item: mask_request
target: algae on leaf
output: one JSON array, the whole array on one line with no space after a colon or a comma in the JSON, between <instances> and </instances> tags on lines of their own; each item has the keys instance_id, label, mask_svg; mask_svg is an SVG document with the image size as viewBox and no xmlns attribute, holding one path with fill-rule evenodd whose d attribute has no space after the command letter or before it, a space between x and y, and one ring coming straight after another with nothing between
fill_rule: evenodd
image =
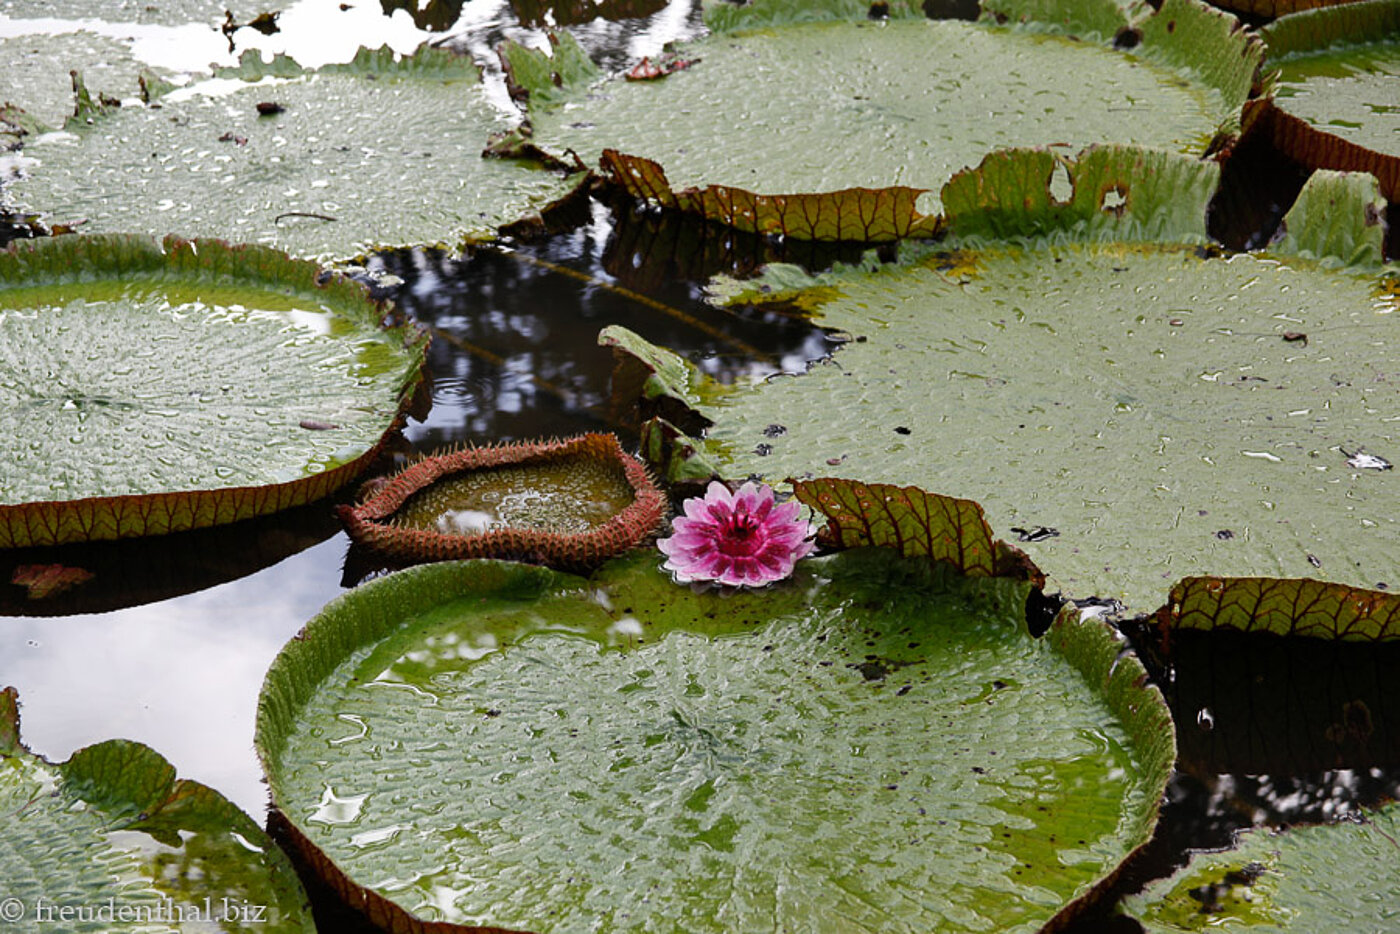
<instances>
[{"instance_id":1,"label":"algae on leaf","mask_svg":"<svg viewBox=\"0 0 1400 934\"><path fill-rule=\"evenodd\" d=\"M175 770L160 754L138 743L114 739L78 750L66 762L53 764L29 752L19 741L18 693L11 687L0 693L0 814L0 877L5 881L4 920L19 930L61 929L67 932L166 934L195 930L313 934L315 929L308 900L289 860L256 823L220 794L194 781L175 778Z\"/></svg>"},{"instance_id":2,"label":"algae on leaf","mask_svg":"<svg viewBox=\"0 0 1400 934\"><path fill-rule=\"evenodd\" d=\"M698 592L675 584L646 552L606 565L590 579L491 562L446 563L411 569L368 583L327 607L273 663L261 697L256 741L289 835L320 872L382 919L548 931L826 929L834 917L849 931L927 930L958 925L1009 931L1036 931L1105 879L1149 835L1174 750L1167 711L1132 659L1113 665L1120 646L1103 625L1065 616L1049 640L1032 639L1024 628L1025 582L964 579L888 549L863 549L803 562L791 581L747 593Z\"/></svg>"},{"instance_id":3,"label":"algae on leaf","mask_svg":"<svg viewBox=\"0 0 1400 934\"><path fill-rule=\"evenodd\" d=\"M1021 188L957 178L944 192L951 212L949 246L958 246L964 217L979 249L907 250L899 264L848 269L802 281L776 275L754 283L724 286L733 301L789 300L815 310L818 322L857 338L805 374L768 380L697 407L712 423L705 442L731 475L757 474L773 480L841 472L887 483L917 485L981 502L994 528L1051 528L1060 534L1024 545L1055 587L1077 596L1115 597L1140 611L1156 607L1169 582L1189 574L1312 576L1365 587L1393 580L1400 542L1391 471L1365 469L1357 451L1385 460L1400 450L1400 432L1389 418L1396 288L1378 270L1332 269L1304 259L1243 255L1224 259L1192 246L1143 243L1144 223L1171 222L1151 234L1181 241L1201 238L1209 186L1191 181L1191 173L1214 173L1208 165L1120 150L1091 153L1067 166L1076 189L1066 205L1020 197ZM983 167L1048 188L1051 164L1041 152L998 154ZM1314 236L1316 213L1291 219L1290 233L1309 243L1358 243L1366 218L1352 217L1352 237ZM1077 186L1109 177L1117 204L1082 196ZM1041 239L997 246L990 235L1019 228L1041 232ZM762 435L773 421L790 428L779 438ZM1084 174L1079 165L1109 165Z\"/></svg>"},{"instance_id":4,"label":"algae on leaf","mask_svg":"<svg viewBox=\"0 0 1400 934\"><path fill-rule=\"evenodd\" d=\"M15 244L0 254L0 423L10 446L0 470L0 545L11 547L156 534L223 523L276 511L326 495L353 479L393 427L419 378L426 341L407 324L382 327L383 306L368 299L364 287L262 247L230 247L222 242L111 236L73 236Z\"/></svg>"},{"instance_id":5,"label":"algae on leaf","mask_svg":"<svg viewBox=\"0 0 1400 934\"><path fill-rule=\"evenodd\" d=\"M1236 846L1226 851L1195 856L1187 866L1169 878L1150 883L1142 894L1126 898L1122 911L1140 921L1149 934L1244 928L1255 934L1322 931L1382 931L1394 928L1400 897L1400 882L1393 869L1400 854L1400 805L1392 804L1354 820L1328 825L1296 826L1280 832L1257 830L1244 833Z\"/></svg>"},{"instance_id":6,"label":"algae on leaf","mask_svg":"<svg viewBox=\"0 0 1400 934\"><path fill-rule=\"evenodd\" d=\"M492 236L502 226L534 216L576 188L583 175L567 177L510 160L484 158L481 153L491 134L510 128L513 121L490 103L470 59L427 48L399 61L387 49L361 52L352 63L306 72L284 57L263 65L255 52L221 81L199 85L162 99L160 108L122 107L70 132L30 141L24 152L39 161L29 177L13 185L12 198L59 221L83 224L89 232L129 231L214 237L278 247L300 257L347 260L377 247L427 243L458 244Z\"/></svg>"}]
</instances>

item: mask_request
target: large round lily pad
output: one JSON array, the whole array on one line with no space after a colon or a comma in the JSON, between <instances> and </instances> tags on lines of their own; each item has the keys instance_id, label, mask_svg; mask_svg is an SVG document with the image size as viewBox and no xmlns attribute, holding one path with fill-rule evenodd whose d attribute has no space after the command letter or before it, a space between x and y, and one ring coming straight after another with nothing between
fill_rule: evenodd
<instances>
[{"instance_id":1,"label":"large round lily pad","mask_svg":"<svg viewBox=\"0 0 1400 934\"><path fill-rule=\"evenodd\" d=\"M313 933L315 929L306 895L288 859L256 823L221 795L196 782L175 778L175 770L161 755L138 743L115 739L81 749L64 763L52 764L26 750L20 742L16 691L9 687L0 693L0 814L0 876L6 885L0 904L0 924L17 931L167 934L191 931Z\"/></svg>"},{"instance_id":2,"label":"large round lily pad","mask_svg":"<svg viewBox=\"0 0 1400 934\"><path fill-rule=\"evenodd\" d=\"M126 106L94 117L91 123L28 141L24 154L38 160L29 177L13 185L12 198L61 222L83 222L86 232L128 231L216 237L277 247L299 256L323 260L351 258L376 247L429 243L450 244L493 236L499 227L533 216L574 189L583 176L566 177L508 160L481 157L490 135L509 128L513 120L489 102L471 60L432 48L400 61L387 49L361 52L352 63L307 72L281 56L269 65L247 55L241 70L161 100L159 107Z\"/></svg>"},{"instance_id":3,"label":"large round lily pad","mask_svg":"<svg viewBox=\"0 0 1400 934\"><path fill-rule=\"evenodd\" d=\"M1261 133L1290 158L1307 167L1370 172L1380 180L1382 194L1393 200L1400 198L1400 105L1396 104L1395 86L1400 64L1400 0L1374 0L1297 13L1282 18L1265 28L1269 66L1275 69L1273 99L1253 101L1245 108L1252 133Z\"/></svg>"},{"instance_id":4,"label":"large round lily pad","mask_svg":"<svg viewBox=\"0 0 1400 934\"><path fill-rule=\"evenodd\" d=\"M1095 142L1136 143L1200 155L1219 131L1236 123L1260 46L1232 27L1233 21L1188 0L1172 0L1138 33L1144 40L1131 54L1075 35L1057 20L1030 16L1014 28L952 20L930 21L919 13L882 22L825 20L825 12L778 14L792 4L759 3L752 12L717 3L714 15L729 29L677 50L682 68L657 81L615 79L589 84L589 72L571 67L573 44L559 41L553 71L534 60L543 54L508 49L504 56L529 96L536 141L555 150L572 149L592 163L609 151L657 163L671 189L704 188L712 197L693 209L741 226L815 239L884 239L905 233L905 224L870 224L870 215L885 210L873 192L890 189L922 194L917 208L925 216L939 212L938 191L953 173L1001 147L1055 144L1078 149ZM638 195L668 202L656 179L641 167L604 162L615 179ZM752 199L846 192L840 204L806 200L796 211ZM845 213L866 223L846 222L838 232L817 215ZM1069 3L1067 16L1093 4ZM1114 11L1127 31L1126 13ZM753 223L772 210L779 216Z\"/></svg>"},{"instance_id":5,"label":"large round lily pad","mask_svg":"<svg viewBox=\"0 0 1400 934\"><path fill-rule=\"evenodd\" d=\"M1366 587L1393 580L1400 540L1390 465L1400 450L1392 404L1395 286L1375 269L1343 270L1300 258L1214 257L1196 247L1088 242L1095 235L1113 239L1109 225L1173 217L1191 184L1162 185L1176 170L1151 159L1126 172L1125 154L1098 153L1070 166L1077 192L1065 205L1047 198L1048 157L1013 153L957 180L943 194L968 208L952 224L976 232L985 249L909 255L900 265L847 270L796 286L778 269L746 292L746 298L780 297L814 310L820 322L856 338L810 372L727 393L698 408L712 423L706 438L729 472L780 479L816 472L919 485L982 502L994 527L1023 530L1027 549L1054 586L1079 596L1115 597L1144 612L1158 605L1170 581L1188 574L1311 576ZM1336 246L1365 259L1375 232L1356 218L1346 238L1333 226L1356 200L1334 202L1331 218L1310 195L1289 220L1291 243L1314 253ZM992 238L1018 224L1047 236L1019 247ZM1089 163L1119 168L1100 177Z\"/></svg>"},{"instance_id":6,"label":"large round lily pad","mask_svg":"<svg viewBox=\"0 0 1400 934\"><path fill-rule=\"evenodd\" d=\"M371 582L327 607L273 663L260 700L257 744L290 836L349 900L405 930L408 919L537 931L642 930L1035 930L1087 892L1148 836L1173 751L1169 719L1134 661L1113 664L1120 646L1100 624L1061 620L1048 641L1029 638L1023 620L1027 585L1007 580L951 581L888 550L864 550L804 563L793 581L752 593L695 592L665 577L653 552L608 565L590 580L488 561L420 567Z\"/></svg>"},{"instance_id":7,"label":"large round lily pad","mask_svg":"<svg viewBox=\"0 0 1400 934\"><path fill-rule=\"evenodd\" d=\"M263 248L167 239L163 244L141 237L66 237L14 245L0 256L0 430L9 441L0 473L0 545L8 547L161 533L228 522L274 511L331 493L354 477L380 445L418 379L426 341L409 326L381 327L384 309L368 299L362 286L337 278L323 281L318 267Z\"/></svg>"},{"instance_id":8,"label":"large round lily pad","mask_svg":"<svg viewBox=\"0 0 1400 934\"><path fill-rule=\"evenodd\" d=\"M81 31L54 35L35 35L0 38L0 68L7 77L6 86L0 93L0 117L31 132L62 127L75 113L78 103L72 71L79 71L84 91L99 98L133 98L140 94L142 74L151 74L132 55L127 45L109 37Z\"/></svg>"}]
</instances>

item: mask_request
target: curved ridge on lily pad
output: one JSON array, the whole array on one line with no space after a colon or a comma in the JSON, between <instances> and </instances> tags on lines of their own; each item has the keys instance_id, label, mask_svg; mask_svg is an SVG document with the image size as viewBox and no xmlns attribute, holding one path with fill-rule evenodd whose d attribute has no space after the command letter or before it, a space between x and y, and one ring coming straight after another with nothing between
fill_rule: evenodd
<instances>
[{"instance_id":1,"label":"curved ridge on lily pad","mask_svg":"<svg viewBox=\"0 0 1400 934\"><path fill-rule=\"evenodd\" d=\"M1195 855L1187 865L1172 876L1150 883L1142 893L1125 899L1120 912L1138 920L1149 934L1174 934L1212 929L1247 929L1254 932L1387 930L1394 925L1396 903L1400 903L1400 879L1394 871L1400 828L1400 804L1392 804L1334 824L1297 826L1277 831L1257 829L1242 834L1236 845L1225 851Z\"/></svg>"},{"instance_id":2,"label":"curved ridge on lily pad","mask_svg":"<svg viewBox=\"0 0 1400 934\"><path fill-rule=\"evenodd\" d=\"M298 256L323 261L352 259L376 248L425 244L453 245L495 237L502 227L532 219L579 188L587 173L564 175L515 160L483 157L489 138L519 122L490 101L471 58L426 46L412 56L396 57L389 49L361 50L352 62L309 71L283 55L266 64L255 51L244 55L240 67L161 99L159 107L125 106L102 114L66 132L29 140L24 154L37 160L27 176L9 186L10 197L32 210L92 232L125 231L215 237L276 247Z\"/></svg>"},{"instance_id":3,"label":"curved ridge on lily pad","mask_svg":"<svg viewBox=\"0 0 1400 934\"><path fill-rule=\"evenodd\" d=\"M4 921L18 930L61 930L69 932L131 931L135 934L172 934L197 928L233 932L315 933L309 901L286 855L254 821L216 791L188 779L177 779L174 767L148 746L124 740L110 740L80 749L65 762L54 764L30 752L20 741L18 695L13 687L0 692L0 814L0 876L5 880Z\"/></svg>"},{"instance_id":4,"label":"curved ridge on lily pad","mask_svg":"<svg viewBox=\"0 0 1400 934\"><path fill-rule=\"evenodd\" d=\"M836 477L793 482L795 498L828 520L819 537L820 543L842 548L867 547L890 547L906 556L921 556L952 566L964 575L1000 577L1029 580L1036 588L1044 585L1044 576L1022 551L994 537L979 503L931 493L916 487L898 487L888 484L868 484Z\"/></svg>"},{"instance_id":5,"label":"curved ridge on lily pad","mask_svg":"<svg viewBox=\"0 0 1400 934\"><path fill-rule=\"evenodd\" d=\"M350 538L398 561L415 562L475 558L512 558L570 570L589 569L633 547L657 531L667 505L641 463L623 451L615 435L594 433L561 440L471 447L425 457L385 482L363 504L337 507Z\"/></svg>"},{"instance_id":6,"label":"curved ridge on lily pad","mask_svg":"<svg viewBox=\"0 0 1400 934\"><path fill-rule=\"evenodd\" d=\"M1172 156L1116 150L1066 163L1073 194L1049 196L1056 159L1036 151L999 154L945 189L952 211L944 249L905 249L898 264L868 262L817 277L779 266L750 283L717 282L713 290L726 301L794 303L852 339L808 373L737 387L697 407L709 422L701 448L727 473L776 479L842 472L884 483L930 487L983 504L994 527L1013 530L1055 590L1121 599L1140 612L1159 606L1164 588L1182 575L1309 576L1361 587L1391 582L1400 545L1400 525L1390 507L1391 462L1400 438L1387 416L1386 351L1398 290L1381 267L1356 265L1353 247L1370 236L1366 218L1325 212L1309 193L1286 221L1294 250L1346 247L1335 268L1295 255L1222 257L1199 246L1215 167ZM1077 166L1099 159L1109 168L1083 173ZM770 437L772 423L788 430Z\"/></svg>"},{"instance_id":7,"label":"curved ridge on lily pad","mask_svg":"<svg viewBox=\"0 0 1400 934\"><path fill-rule=\"evenodd\" d=\"M256 742L287 837L342 896L390 929L575 931L603 929L715 931L825 928L837 916L850 931L928 930L956 926L1027 932L1065 918L1149 838L1174 753L1171 722L1160 696L1104 624L1065 613L1045 640L1029 637L1023 616L1029 584L1003 579L967 579L879 547L802 561L794 578L758 591L726 593L676 586L648 553L609 563L588 580L520 565L478 561L424 565L372 581L330 604L274 661L260 699Z\"/></svg>"},{"instance_id":8,"label":"curved ridge on lily pad","mask_svg":"<svg viewBox=\"0 0 1400 934\"><path fill-rule=\"evenodd\" d=\"M1272 79L1274 95L1246 104L1243 118L1247 132L1262 137L1291 159L1308 168L1370 173L1379 180L1382 194L1391 201L1400 201L1400 114L1394 105L1394 86L1400 73L1400 0L1372 0L1297 13L1280 19L1262 29L1268 52L1266 65L1276 70Z\"/></svg>"},{"instance_id":9,"label":"curved ridge on lily pad","mask_svg":"<svg viewBox=\"0 0 1400 934\"><path fill-rule=\"evenodd\" d=\"M267 248L202 241L113 235L64 237L15 243L0 253L0 419L10 446L0 470L0 548L160 534L220 524L278 511L333 493L363 470L399 418L420 377L427 338L402 321L384 326L385 306L371 300L363 286Z\"/></svg>"},{"instance_id":10,"label":"curved ridge on lily pad","mask_svg":"<svg viewBox=\"0 0 1400 934\"><path fill-rule=\"evenodd\" d=\"M1173 586L1168 603L1158 610L1155 621L1162 634L1185 629L1207 630L1232 629L1249 633L1268 633L1281 636L1320 638L1374 642L1400 640L1400 595L1311 579L1197 577L1184 579Z\"/></svg>"},{"instance_id":11,"label":"curved ridge on lily pad","mask_svg":"<svg viewBox=\"0 0 1400 934\"><path fill-rule=\"evenodd\" d=\"M765 5L723 12L736 29L685 46L676 53L692 64L655 81L595 80L571 65L575 43L562 37L556 46L557 69L543 52L514 48L502 54L523 63L516 73L536 76L516 88L529 99L534 142L547 150L575 152L628 192L658 205L689 211L747 230L807 239L881 241L934 234L941 228L938 192L953 173L996 149L1053 142L1071 148L1115 140L1200 155L1221 135L1233 134L1263 47L1231 18L1192 0L1166 0L1161 11L1132 25L1142 42L1131 54L1066 36L1055 22L1036 21L1034 9L1015 28L902 15L880 22L848 21L838 4L823 5L817 20L770 26ZM1069 71L1084 77L1072 94L1055 77ZM661 125L647 115L660 112L679 115ZM744 21L755 16L765 28L744 28ZM1128 14L1119 10L1122 29L1130 28Z\"/></svg>"}]
</instances>

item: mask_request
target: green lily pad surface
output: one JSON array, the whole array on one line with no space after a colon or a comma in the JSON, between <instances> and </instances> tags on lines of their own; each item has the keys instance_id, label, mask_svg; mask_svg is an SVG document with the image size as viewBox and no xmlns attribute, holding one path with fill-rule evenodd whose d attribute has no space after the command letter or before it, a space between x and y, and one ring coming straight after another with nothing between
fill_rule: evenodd
<instances>
[{"instance_id":1,"label":"green lily pad surface","mask_svg":"<svg viewBox=\"0 0 1400 934\"><path fill-rule=\"evenodd\" d=\"M175 779L175 770L161 755L138 743L115 739L81 749L56 766L32 754L20 744L16 692L11 687L0 693L0 814L0 875L6 884L0 917L13 930L154 934L196 931L310 933L315 931L307 898L287 857L256 823L221 795L196 782Z\"/></svg>"},{"instance_id":2,"label":"green lily pad surface","mask_svg":"<svg viewBox=\"0 0 1400 934\"><path fill-rule=\"evenodd\" d=\"M1290 158L1306 167L1371 173L1379 180L1382 193L1392 200L1400 198L1400 108L1392 91L1400 68L1400 0L1371 0L1286 15L1263 29L1275 96L1247 103L1243 118L1250 135L1260 135Z\"/></svg>"},{"instance_id":3,"label":"green lily pad surface","mask_svg":"<svg viewBox=\"0 0 1400 934\"><path fill-rule=\"evenodd\" d=\"M1204 216L1204 200L1185 212L1161 178L1173 178L1172 160L1140 162L1133 182L1128 151L1087 156L1069 169L1079 187L1067 203L1051 202L1045 192L1051 164L1043 154L1010 154L950 183L943 197L959 199L951 228L973 230L984 249L907 254L898 265L851 268L812 280L780 268L746 289L741 298L793 301L854 340L804 375L769 380L698 407L713 423L706 442L734 476L756 473L776 481L815 472L918 485L983 503L993 527L1026 531L1029 553L1055 586L1078 596L1116 597L1145 612L1159 604L1170 581L1189 574L1312 576L1367 587L1392 580L1400 545L1390 461L1400 450L1391 397L1395 284L1371 271L1333 269L1313 260L1253 256L1213 257L1193 247L1091 241L1140 235L1139 217L1153 224L1165 217ZM1014 247L991 237L1020 211L1045 236ZM1321 232L1290 213L1289 231L1297 248L1340 243L1336 229ZM1354 221L1350 246L1379 234ZM1310 193L1304 193L1302 216L1322 216Z\"/></svg>"},{"instance_id":4,"label":"green lily pad surface","mask_svg":"<svg viewBox=\"0 0 1400 934\"><path fill-rule=\"evenodd\" d=\"M21 109L24 115L8 114L9 121L32 131L62 127L74 115L77 102L70 70L78 69L90 94L112 98L135 98L141 91L140 78L145 68L132 56L129 47L115 39L86 32L0 38L0 69L6 76L6 86L0 92L0 105Z\"/></svg>"},{"instance_id":5,"label":"green lily pad surface","mask_svg":"<svg viewBox=\"0 0 1400 934\"><path fill-rule=\"evenodd\" d=\"M232 7L234 14L246 14L238 20L251 19L258 12L275 12L290 5L290 0L261 0L255 6L245 2L231 4L223 0L161 0L157 3L146 0L65 0L62 6L62 15L71 20L100 20L112 23L156 23L171 26L194 22L216 25L225 19L226 11ZM15 19L43 19L54 15L54 5L43 0L0 0L0 15Z\"/></svg>"},{"instance_id":6,"label":"green lily pad surface","mask_svg":"<svg viewBox=\"0 0 1400 934\"><path fill-rule=\"evenodd\" d=\"M317 266L258 247L231 248L221 242L73 236L33 242L0 254L0 431L9 441L0 474L0 541L5 547L160 533L248 518L323 496L349 481L377 449L418 379L426 343L408 326L380 327L382 308L368 299L362 286L337 278L320 285Z\"/></svg>"},{"instance_id":7,"label":"green lily pad surface","mask_svg":"<svg viewBox=\"0 0 1400 934\"><path fill-rule=\"evenodd\" d=\"M214 237L278 247L295 255L323 260L351 258L376 247L439 242L449 244L492 236L499 227L534 215L575 188L583 175L567 178L508 160L481 157L490 134L509 128L513 120L488 102L474 65L467 59L430 48L402 61L386 50L362 52L352 63L307 73L283 57L267 65L250 59L229 77L162 98L159 107L128 106L102 115L70 132L43 136L26 143L25 154L39 161L28 179L14 184L11 198L62 223L84 221L84 232L129 231Z\"/></svg>"},{"instance_id":8,"label":"green lily pad surface","mask_svg":"<svg viewBox=\"0 0 1400 934\"><path fill-rule=\"evenodd\" d=\"M1392 804L1355 822L1299 827L1276 833L1258 830L1244 834L1236 847L1223 852L1198 855L1176 875L1150 884L1142 894L1125 899L1123 911L1139 920L1149 934L1163 934L1210 930L1247 930L1254 934L1321 931L1381 931L1393 929L1400 915L1400 885L1394 871L1400 834L1400 805Z\"/></svg>"},{"instance_id":9,"label":"green lily pad surface","mask_svg":"<svg viewBox=\"0 0 1400 934\"><path fill-rule=\"evenodd\" d=\"M540 144L561 151L569 147L593 163L608 149L658 162L675 188L711 185L774 196L900 186L926 191L920 210L937 213L937 191L959 168L977 163L989 150L1018 145L1061 145L1077 149L1100 140L1129 142L1200 154L1220 128L1231 123L1248 87L1248 63L1259 57L1258 46L1227 27L1223 17L1193 3L1171 1L1161 15L1179 19L1180 29L1152 31L1131 55L1102 44L1046 32L1053 24L1034 22L1015 28L913 16L878 22L862 22L832 21L775 25L763 12L778 3L724 14L728 31L685 46L676 53L693 64L658 81L625 81L619 78L565 93L539 80L523 82L531 97L531 118ZM1189 32L1196 63L1171 47Z\"/></svg>"},{"instance_id":10,"label":"green lily pad surface","mask_svg":"<svg viewBox=\"0 0 1400 934\"><path fill-rule=\"evenodd\" d=\"M1137 662L1114 663L1119 646L1102 625L1065 617L1044 641L1028 637L1023 618L1028 585L1007 580L969 582L881 548L803 562L795 579L754 593L700 592L672 583L653 552L607 565L591 579L490 562L434 564L374 580L327 607L276 660L263 689L256 737L277 806L317 869L382 916L537 931L655 930L1032 931L1086 893L1149 835L1173 748L1170 725L1155 689L1143 689Z\"/></svg>"},{"instance_id":11,"label":"green lily pad surface","mask_svg":"<svg viewBox=\"0 0 1400 934\"><path fill-rule=\"evenodd\" d=\"M1400 103L1395 96L1395 84L1400 75L1400 33L1397 28L1396 34L1388 37L1373 35L1374 41L1357 44L1334 45L1308 54L1301 53L1270 59L1270 64L1279 68L1275 101L1285 111L1303 119L1316 128L1360 145L1394 156L1400 156ZM1394 4L1395 18L1400 20L1400 4Z\"/></svg>"}]
</instances>

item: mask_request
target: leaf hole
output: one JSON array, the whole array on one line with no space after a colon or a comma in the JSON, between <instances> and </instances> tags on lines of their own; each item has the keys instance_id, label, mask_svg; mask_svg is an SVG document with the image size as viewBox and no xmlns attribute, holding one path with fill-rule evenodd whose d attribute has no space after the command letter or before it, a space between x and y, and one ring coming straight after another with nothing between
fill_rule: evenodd
<instances>
[{"instance_id":1,"label":"leaf hole","mask_svg":"<svg viewBox=\"0 0 1400 934\"><path fill-rule=\"evenodd\" d=\"M1068 204L1072 196L1073 190L1072 178L1066 165L1061 162L1057 162L1050 176L1047 188L1052 199L1058 204Z\"/></svg>"},{"instance_id":2,"label":"leaf hole","mask_svg":"<svg viewBox=\"0 0 1400 934\"><path fill-rule=\"evenodd\" d=\"M1101 194L1099 206L1102 212L1121 217L1128 204L1128 191L1125 186L1118 184L1107 188Z\"/></svg>"}]
</instances>

